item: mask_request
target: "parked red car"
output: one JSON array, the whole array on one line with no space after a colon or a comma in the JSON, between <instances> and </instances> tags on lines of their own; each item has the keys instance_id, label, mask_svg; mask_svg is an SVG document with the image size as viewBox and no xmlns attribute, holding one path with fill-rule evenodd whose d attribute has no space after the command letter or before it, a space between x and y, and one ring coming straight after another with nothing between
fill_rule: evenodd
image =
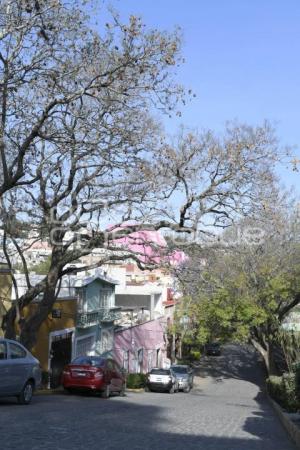
<instances>
[{"instance_id":1,"label":"parked red car","mask_svg":"<svg viewBox=\"0 0 300 450\"><path fill-rule=\"evenodd\" d=\"M64 368L62 376L62 384L65 389L70 392L86 390L96 392L100 392L103 398L108 398L110 394L116 392L121 395L125 395L125 374L119 366L113 359L94 356L79 356Z\"/></svg>"}]
</instances>

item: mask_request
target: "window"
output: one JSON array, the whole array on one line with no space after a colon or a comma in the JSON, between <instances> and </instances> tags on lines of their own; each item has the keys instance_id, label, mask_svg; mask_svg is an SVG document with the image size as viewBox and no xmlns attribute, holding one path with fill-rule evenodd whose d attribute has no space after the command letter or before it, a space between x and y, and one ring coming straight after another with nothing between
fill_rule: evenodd
<instances>
[{"instance_id":1,"label":"window","mask_svg":"<svg viewBox=\"0 0 300 450\"><path fill-rule=\"evenodd\" d=\"M93 351L94 346L95 342L95 335L76 339L76 356L88 355L92 353Z\"/></svg>"},{"instance_id":2,"label":"window","mask_svg":"<svg viewBox=\"0 0 300 450\"><path fill-rule=\"evenodd\" d=\"M138 352L138 373L142 373L143 371L143 358L144 356L143 349L139 349Z\"/></svg>"},{"instance_id":3,"label":"window","mask_svg":"<svg viewBox=\"0 0 300 450\"><path fill-rule=\"evenodd\" d=\"M111 360L107 360L107 366L108 370L114 371L112 370L114 370L114 366L112 361Z\"/></svg>"},{"instance_id":4,"label":"window","mask_svg":"<svg viewBox=\"0 0 300 450\"><path fill-rule=\"evenodd\" d=\"M87 311L87 310L86 291L82 288L78 288L78 307L78 311L84 312L82 311Z\"/></svg>"},{"instance_id":5,"label":"window","mask_svg":"<svg viewBox=\"0 0 300 450\"><path fill-rule=\"evenodd\" d=\"M153 353L152 351L148 351L148 372L152 369L153 365Z\"/></svg>"},{"instance_id":6,"label":"window","mask_svg":"<svg viewBox=\"0 0 300 450\"><path fill-rule=\"evenodd\" d=\"M102 289L100 292L100 308L110 308L113 306L112 303L113 292L112 289Z\"/></svg>"},{"instance_id":7,"label":"window","mask_svg":"<svg viewBox=\"0 0 300 450\"><path fill-rule=\"evenodd\" d=\"M156 366L159 367L160 363L160 349L157 349L156 352Z\"/></svg>"},{"instance_id":8,"label":"window","mask_svg":"<svg viewBox=\"0 0 300 450\"><path fill-rule=\"evenodd\" d=\"M11 343L9 344L10 350L10 355L11 359L14 359L25 358L27 354L26 355L26 351L23 348L16 344Z\"/></svg>"},{"instance_id":9,"label":"window","mask_svg":"<svg viewBox=\"0 0 300 450\"><path fill-rule=\"evenodd\" d=\"M123 369L125 369L128 373L129 371L129 352L128 350L124 350L123 355Z\"/></svg>"},{"instance_id":10,"label":"window","mask_svg":"<svg viewBox=\"0 0 300 450\"><path fill-rule=\"evenodd\" d=\"M0 342L0 360L7 359L7 346L5 342Z\"/></svg>"}]
</instances>

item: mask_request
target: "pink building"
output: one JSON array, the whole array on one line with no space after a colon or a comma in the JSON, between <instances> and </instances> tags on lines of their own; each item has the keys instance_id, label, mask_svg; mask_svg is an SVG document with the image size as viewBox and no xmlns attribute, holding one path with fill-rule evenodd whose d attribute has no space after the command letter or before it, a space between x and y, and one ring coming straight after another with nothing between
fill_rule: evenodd
<instances>
[{"instance_id":1,"label":"pink building","mask_svg":"<svg viewBox=\"0 0 300 450\"><path fill-rule=\"evenodd\" d=\"M167 367L170 363L166 356L167 352L167 343L165 319L162 318L153 320L124 329L115 331L114 348L114 356L118 363L127 371L131 373L147 373L152 367Z\"/></svg>"}]
</instances>

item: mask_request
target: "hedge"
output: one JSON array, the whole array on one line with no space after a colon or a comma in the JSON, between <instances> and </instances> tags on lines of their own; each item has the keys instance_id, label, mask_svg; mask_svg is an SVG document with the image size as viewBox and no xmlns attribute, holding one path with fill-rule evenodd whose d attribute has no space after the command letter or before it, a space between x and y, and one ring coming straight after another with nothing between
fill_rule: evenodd
<instances>
[{"instance_id":1,"label":"hedge","mask_svg":"<svg viewBox=\"0 0 300 450\"><path fill-rule=\"evenodd\" d=\"M130 373L127 375L126 384L127 388L134 389L144 388L146 384L146 375L141 373Z\"/></svg>"},{"instance_id":2,"label":"hedge","mask_svg":"<svg viewBox=\"0 0 300 450\"><path fill-rule=\"evenodd\" d=\"M267 387L269 395L283 408L290 412L297 412L300 408L300 403L297 396L296 377L296 373L286 373L281 376L270 376L267 380Z\"/></svg>"}]
</instances>

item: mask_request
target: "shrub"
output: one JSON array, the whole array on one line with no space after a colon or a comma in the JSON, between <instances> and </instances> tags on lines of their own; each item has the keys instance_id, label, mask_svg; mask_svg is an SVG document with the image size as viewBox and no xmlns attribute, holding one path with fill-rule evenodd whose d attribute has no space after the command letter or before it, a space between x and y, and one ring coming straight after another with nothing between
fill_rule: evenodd
<instances>
[{"instance_id":1,"label":"shrub","mask_svg":"<svg viewBox=\"0 0 300 450\"><path fill-rule=\"evenodd\" d=\"M298 410L299 408L299 402L297 396L296 375L295 373L285 373L282 377L282 383L284 387L284 390L285 406L287 410L293 412Z\"/></svg>"},{"instance_id":2,"label":"shrub","mask_svg":"<svg viewBox=\"0 0 300 450\"><path fill-rule=\"evenodd\" d=\"M191 361L192 360L187 358L179 359L177 357L176 362L176 364L181 365L190 365Z\"/></svg>"},{"instance_id":3,"label":"shrub","mask_svg":"<svg viewBox=\"0 0 300 450\"><path fill-rule=\"evenodd\" d=\"M300 364L298 363L297 363L293 365L293 367L295 375L296 394L299 402L300 402Z\"/></svg>"},{"instance_id":4,"label":"shrub","mask_svg":"<svg viewBox=\"0 0 300 450\"><path fill-rule=\"evenodd\" d=\"M199 360L201 355L200 351L192 350L191 349L190 355L192 360Z\"/></svg>"},{"instance_id":5,"label":"shrub","mask_svg":"<svg viewBox=\"0 0 300 450\"><path fill-rule=\"evenodd\" d=\"M134 389L144 388L146 384L146 375L141 373L130 373L127 375L127 379L126 382L127 388Z\"/></svg>"},{"instance_id":6,"label":"shrub","mask_svg":"<svg viewBox=\"0 0 300 450\"><path fill-rule=\"evenodd\" d=\"M267 385L267 389L270 396L276 401L280 404L282 403L283 395L282 381L282 377L276 376L270 376L266 381Z\"/></svg>"},{"instance_id":7,"label":"shrub","mask_svg":"<svg viewBox=\"0 0 300 450\"><path fill-rule=\"evenodd\" d=\"M289 412L296 412L300 406L299 402L297 398L296 387L296 377L294 373L284 373L282 377L276 376L270 376L267 380L267 387L269 395L275 400L278 404Z\"/></svg>"}]
</instances>

